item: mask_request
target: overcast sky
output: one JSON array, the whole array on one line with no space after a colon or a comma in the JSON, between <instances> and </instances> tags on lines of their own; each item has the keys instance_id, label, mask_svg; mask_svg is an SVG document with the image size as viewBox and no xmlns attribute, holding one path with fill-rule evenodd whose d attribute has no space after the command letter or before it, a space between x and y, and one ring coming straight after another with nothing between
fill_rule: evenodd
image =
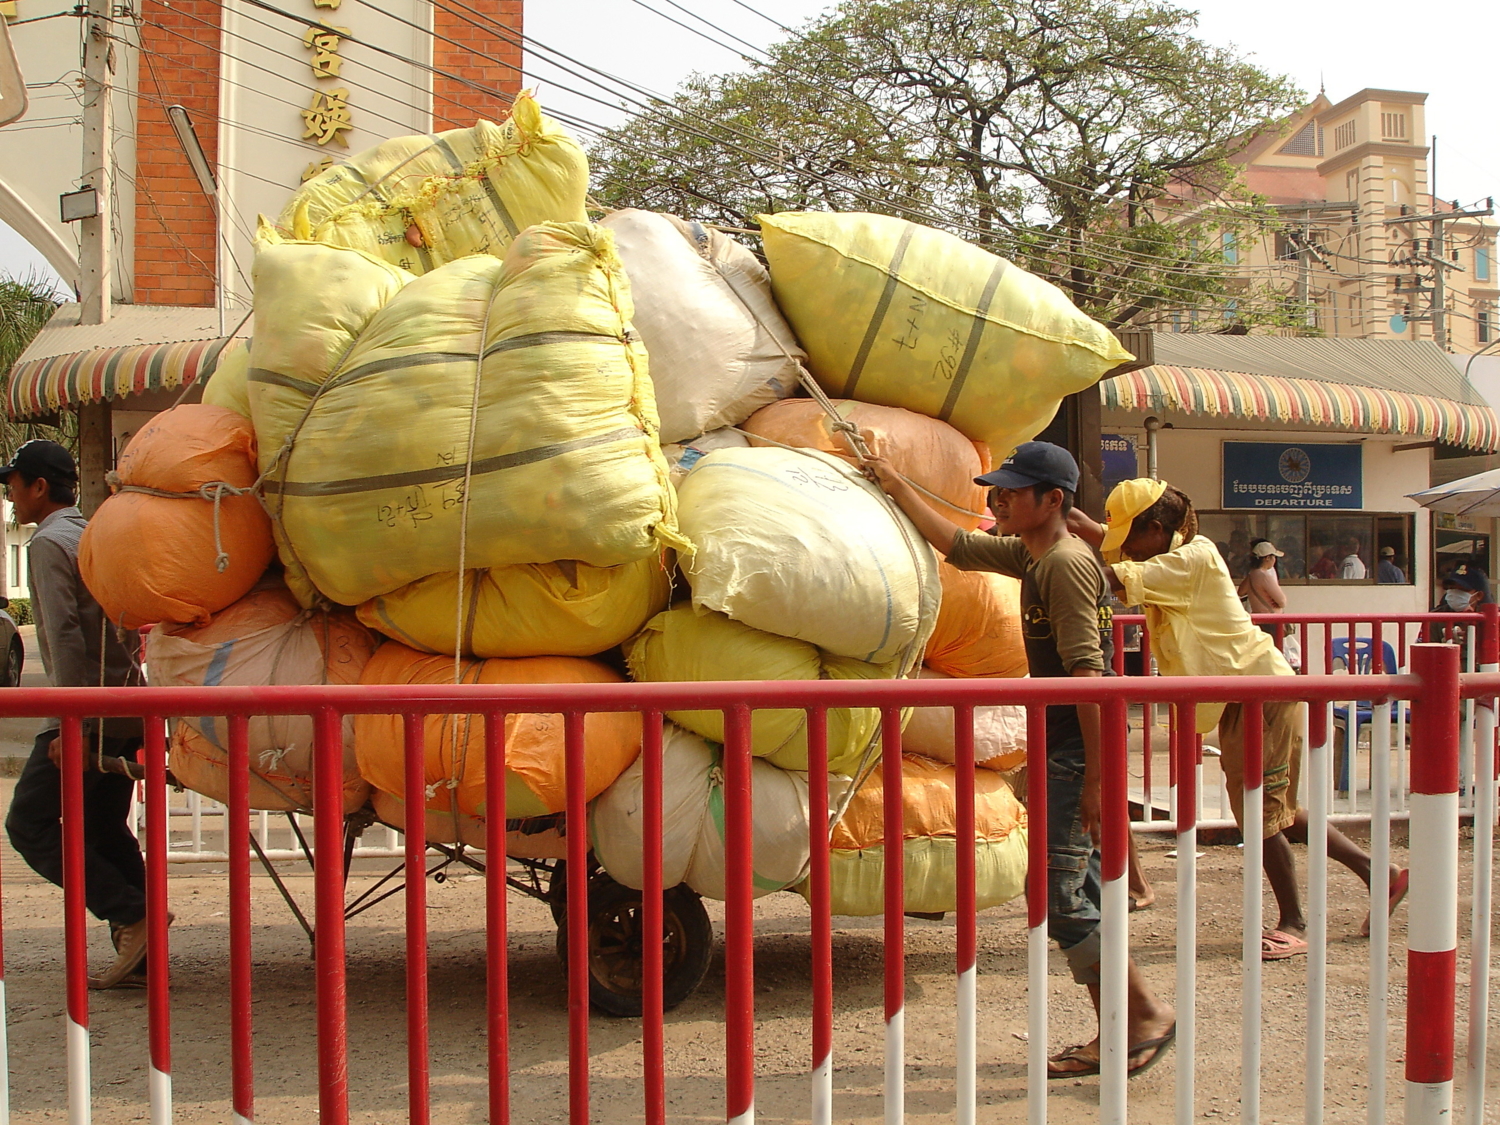
<instances>
[{"instance_id":1,"label":"overcast sky","mask_svg":"<svg viewBox=\"0 0 1500 1125\"><path fill-rule=\"evenodd\" d=\"M1199 0L1200 35L1205 41L1236 46L1266 69L1288 74L1311 95L1323 84L1335 102L1365 87L1428 91L1427 128L1439 137L1437 192L1468 204L1500 191L1500 116L1494 92L1495 52L1500 30L1500 4L1492 0L1456 0L1428 9L1382 0L1261 0ZM655 92L667 92L692 71L718 72L746 65L734 50L753 55L751 48L720 46L647 10L647 5L695 27L721 43L731 34L759 46L784 33L755 11L793 27L826 7L814 0L684 0L679 10L667 0L547 0L526 5L526 33L538 43ZM624 119L617 99L561 70L539 49L528 57L528 81L537 85L544 106L607 125ZM0 224L0 273L48 272L44 262L18 237ZM604 106L567 90L566 85L616 103ZM686 15L685 8L724 29L716 31Z\"/></svg>"}]
</instances>

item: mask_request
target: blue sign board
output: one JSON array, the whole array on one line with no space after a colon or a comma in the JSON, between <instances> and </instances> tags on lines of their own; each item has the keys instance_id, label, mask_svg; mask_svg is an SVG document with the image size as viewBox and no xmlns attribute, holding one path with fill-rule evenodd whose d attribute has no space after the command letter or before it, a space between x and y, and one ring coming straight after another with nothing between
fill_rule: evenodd
<instances>
[{"instance_id":1,"label":"blue sign board","mask_svg":"<svg viewBox=\"0 0 1500 1125\"><path fill-rule=\"evenodd\" d=\"M1114 486L1125 480L1134 479L1140 476L1136 440L1133 436L1113 434L1101 434L1101 442L1103 489L1107 496Z\"/></svg>"},{"instance_id":2,"label":"blue sign board","mask_svg":"<svg viewBox=\"0 0 1500 1125\"><path fill-rule=\"evenodd\" d=\"M1229 442L1223 442L1222 508L1229 509L1282 509L1305 510L1362 508L1362 445L1352 444Z\"/></svg>"}]
</instances>

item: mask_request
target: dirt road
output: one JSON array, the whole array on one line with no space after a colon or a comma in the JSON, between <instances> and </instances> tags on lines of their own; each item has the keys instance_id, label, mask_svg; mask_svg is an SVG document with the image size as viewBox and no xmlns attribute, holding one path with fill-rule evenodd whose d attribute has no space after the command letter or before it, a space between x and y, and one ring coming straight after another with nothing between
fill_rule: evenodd
<instances>
[{"instance_id":1,"label":"dirt road","mask_svg":"<svg viewBox=\"0 0 1500 1125\"><path fill-rule=\"evenodd\" d=\"M170 892L178 920L172 931L174 1075L178 1122L229 1121L227 901L223 868L175 867ZM38 881L6 848L3 875L14 1121L65 1121L60 892ZM485 1121L482 878L462 877L430 887L433 1117L443 1125ZM313 975L308 943L264 876L254 882L257 1123L302 1125L316 1117ZM759 903L756 965L758 1117L767 1123L805 1120L808 1103L810 965L807 908L796 896L781 893ZM402 938L399 899L356 919L348 927L352 1120L392 1124L406 1120ZM566 1004L550 918L543 905L512 895L511 995L515 1122L566 1120ZM1201 861L1198 1111L1201 1120L1237 1117L1240 1073L1240 850L1210 847ZM980 1121L997 1124L1025 1121L1025 936L1021 902L980 916ZM836 919L836 1121L881 1121L883 1035L881 985L882 941L878 920ZM908 933L908 1120L951 1121L954 1047L953 927L948 923L910 921ZM1335 869L1330 920L1327 1122L1365 1121L1368 943L1356 936L1366 903L1353 876ZM723 963L718 958L701 990L667 1018L669 1112L673 1121L722 1121ZM95 1121L102 1125L147 1120L144 994L121 992L93 995ZM1306 969L1299 959L1266 966L1263 1121L1302 1121ZM640 1119L640 1037L637 1023L596 1016L591 1026L593 1120L614 1123ZM1168 841L1143 842L1144 860L1160 894L1156 908L1132 917L1132 946L1155 989L1170 998L1174 990L1175 895ZM1395 1120L1400 1115L1405 908L1392 929L1389 1098ZM1087 1002L1054 957L1052 1048L1089 1037ZM1137 1120L1168 1120L1172 1110L1178 1059L1174 1056L1130 1087ZM1053 1121L1087 1121L1098 1101L1095 1079L1052 1086ZM110 955L102 926L93 927L98 963ZM298 872L292 886L309 903L312 881ZM1467 974L1466 924L1461 927L1460 980ZM1466 1018L1466 988L1460 986L1460 1022Z\"/></svg>"}]
</instances>

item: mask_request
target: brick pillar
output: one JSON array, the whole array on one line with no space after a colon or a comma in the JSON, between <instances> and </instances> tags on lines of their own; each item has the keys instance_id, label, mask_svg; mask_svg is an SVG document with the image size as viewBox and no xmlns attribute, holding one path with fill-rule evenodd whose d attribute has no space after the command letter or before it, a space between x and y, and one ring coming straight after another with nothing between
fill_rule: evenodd
<instances>
[{"instance_id":1,"label":"brick pillar","mask_svg":"<svg viewBox=\"0 0 1500 1125\"><path fill-rule=\"evenodd\" d=\"M471 11L434 4L433 66L439 73L433 78L433 131L472 126L477 119L501 120L508 115L510 102L520 88L522 57L522 0L469 0L467 6Z\"/></svg>"},{"instance_id":2,"label":"brick pillar","mask_svg":"<svg viewBox=\"0 0 1500 1125\"><path fill-rule=\"evenodd\" d=\"M140 63L139 80L134 285L136 304L210 306L215 303L216 261L216 229L212 206L199 185L165 115L167 105L180 104L186 108L212 168L217 153L220 3L216 0L143 0L140 32L144 54Z\"/></svg>"}]
</instances>

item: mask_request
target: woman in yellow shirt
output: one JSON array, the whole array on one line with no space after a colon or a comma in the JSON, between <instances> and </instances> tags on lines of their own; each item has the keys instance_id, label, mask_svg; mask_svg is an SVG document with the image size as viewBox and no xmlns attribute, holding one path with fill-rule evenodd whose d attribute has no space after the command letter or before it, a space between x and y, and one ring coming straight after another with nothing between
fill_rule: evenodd
<instances>
[{"instance_id":1,"label":"woman in yellow shirt","mask_svg":"<svg viewBox=\"0 0 1500 1125\"><path fill-rule=\"evenodd\" d=\"M1111 587L1126 605L1144 605L1158 667L1164 676L1294 675L1270 635L1255 626L1239 600L1235 584L1214 542L1197 533L1197 517L1187 495L1161 481L1140 479L1120 483L1107 499L1107 527L1075 512L1069 527L1101 549ZM1276 928L1262 938L1262 959L1279 960L1307 952L1306 927L1291 844L1307 842L1307 812L1296 804L1302 746L1300 704L1283 702L1263 706L1263 863L1280 913ZM1220 759L1235 818L1243 833L1243 709L1240 703L1198 705L1196 728L1201 735L1218 726ZM1328 829L1328 854L1370 885L1370 856L1331 825ZM1407 893L1407 873L1392 867L1389 907L1392 911Z\"/></svg>"}]
</instances>

